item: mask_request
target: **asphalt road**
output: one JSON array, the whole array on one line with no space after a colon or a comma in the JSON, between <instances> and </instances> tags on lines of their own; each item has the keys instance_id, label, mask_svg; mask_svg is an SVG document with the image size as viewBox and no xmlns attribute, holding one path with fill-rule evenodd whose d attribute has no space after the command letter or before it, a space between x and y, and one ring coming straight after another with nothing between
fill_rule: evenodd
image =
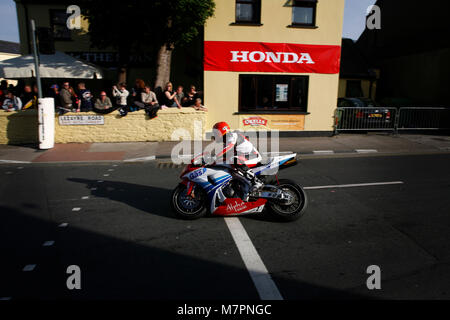
<instances>
[{"instance_id":1,"label":"asphalt road","mask_svg":"<svg viewBox=\"0 0 450 320\"><path fill-rule=\"evenodd\" d=\"M0 164L0 299L258 299L259 296L223 217L211 217L193 221L178 221L172 214L169 203L170 192L178 182L179 168L160 168L153 162L146 163L68 164ZM301 160L298 166L287 169L279 176L293 179L303 186L316 186L395 181L401 180L404 184L308 190L309 206L304 218L292 223L281 223L264 214L239 218L280 293L284 299L325 298L450 299L450 155L384 156L309 159ZM381 290L369 290L366 286L368 265L378 265L381 269ZM81 290L70 290L66 288L67 268L75 264L81 269ZM32 271L22 271L27 266Z\"/></svg>"}]
</instances>

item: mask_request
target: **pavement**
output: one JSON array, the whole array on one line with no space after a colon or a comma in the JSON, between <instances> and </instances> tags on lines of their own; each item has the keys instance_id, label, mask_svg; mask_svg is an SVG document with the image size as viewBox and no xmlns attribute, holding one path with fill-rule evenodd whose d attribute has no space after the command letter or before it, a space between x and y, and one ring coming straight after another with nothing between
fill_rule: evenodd
<instances>
[{"instance_id":1,"label":"pavement","mask_svg":"<svg viewBox=\"0 0 450 320\"><path fill-rule=\"evenodd\" d=\"M267 272L280 296L286 300L311 299L450 299L450 165L450 155L445 153L382 155L370 153L361 156L336 158L319 156L301 159L298 165L280 172L280 177L293 179L305 188L310 202L301 220L282 224L265 213L234 218L208 217L193 221L177 220L170 207L170 194L178 182L179 168L159 167L156 161L132 162L67 162L5 163L0 166L0 300L32 300L176 299L183 301L230 299L234 301L259 300L262 294L251 275ZM367 267L377 265L381 271L381 288L370 290L366 284L368 278ZM391 138L416 144L434 151L444 142L402 137ZM70 266L80 267L80 289L68 289L67 284L71 271ZM254 249L252 254L238 248L239 238ZM337 138L341 146L355 147L348 142L357 137L343 137ZM230 222L242 225L241 236L236 238ZM358 147L384 149L383 145L365 145L361 142ZM128 152L117 150L103 149L99 146L95 152ZM373 141L382 141L384 136L367 137ZM259 261L264 267L255 269L255 261ZM322 147L338 146L323 142ZM248 261L248 256L260 258ZM317 138L306 141L325 141ZM91 152L82 149L75 152Z\"/></svg>"},{"instance_id":2,"label":"pavement","mask_svg":"<svg viewBox=\"0 0 450 320\"><path fill-rule=\"evenodd\" d=\"M371 134L341 134L331 137L299 137L279 138L279 148L273 148L271 139L259 140L260 146L267 146L267 152L279 151L284 152L290 151L298 153L300 157L341 156L359 154L376 153L380 155L407 154L429 154L450 152L450 136L407 134L401 134L397 135L381 133ZM0 163L42 163L65 162L119 161L133 162L148 161L160 159L170 159L172 149L180 142L134 142L130 143L86 143L56 144L54 148L47 150L39 150L36 145L15 146L9 145L0 145ZM206 146L211 141L202 141L202 145ZM194 153L189 150L184 152L188 155Z\"/></svg>"}]
</instances>

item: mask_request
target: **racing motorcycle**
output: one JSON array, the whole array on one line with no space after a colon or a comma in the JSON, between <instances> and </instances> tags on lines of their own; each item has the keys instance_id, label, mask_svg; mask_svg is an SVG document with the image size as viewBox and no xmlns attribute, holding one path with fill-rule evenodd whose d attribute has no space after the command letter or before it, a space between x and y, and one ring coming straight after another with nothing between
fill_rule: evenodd
<instances>
[{"instance_id":1,"label":"racing motorcycle","mask_svg":"<svg viewBox=\"0 0 450 320\"><path fill-rule=\"evenodd\" d=\"M291 180L278 178L276 173L281 170L297 164L296 153L272 157L264 164L258 164L251 169L265 185L257 191L251 191L252 183L238 170L227 164L220 164L206 160L201 156L201 163L193 159L183 170L180 176L181 182L174 190L172 194L172 207L177 216L183 219L197 219L208 214L223 216L236 216L262 212L265 208L272 214L285 221L295 221L303 215L307 206L307 197L301 186Z\"/></svg>"}]
</instances>

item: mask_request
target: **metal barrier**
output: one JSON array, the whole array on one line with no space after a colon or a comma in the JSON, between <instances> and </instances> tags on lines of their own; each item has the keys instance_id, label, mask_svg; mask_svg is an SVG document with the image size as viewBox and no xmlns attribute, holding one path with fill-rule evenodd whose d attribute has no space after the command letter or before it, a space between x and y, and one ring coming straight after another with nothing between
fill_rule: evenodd
<instances>
[{"instance_id":1,"label":"metal barrier","mask_svg":"<svg viewBox=\"0 0 450 320\"><path fill-rule=\"evenodd\" d=\"M362 130L366 131L383 130L395 130L395 121L397 113L397 108L378 108L366 107L362 108L348 107L341 107L336 109L335 116L335 132L340 131L349 131Z\"/></svg>"},{"instance_id":2,"label":"metal barrier","mask_svg":"<svg viewBox=\"0 0 450 320\"><path fill-rule=\"evenodd\" d=\"M372 107L338 107L335 112L334 131L336 135L340 131L392 131L397 132L397 130L437 130L450 129L450 109L441 107L402 107L398 109L391 107L380 107L376 108Z\"/></svg>"}]
</instances>

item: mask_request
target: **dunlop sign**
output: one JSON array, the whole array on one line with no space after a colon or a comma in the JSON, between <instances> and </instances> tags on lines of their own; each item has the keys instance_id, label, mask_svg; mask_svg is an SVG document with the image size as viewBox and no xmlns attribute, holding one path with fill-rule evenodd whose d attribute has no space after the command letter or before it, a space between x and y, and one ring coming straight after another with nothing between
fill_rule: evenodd
<instances>
[{"instance_id":1,"label":"dunlop sign","mask_svg":"<svg viewBox=\"0 0 450 320\"><path fill-rule=\"evenodd\" d=\"M96 115L69 115L65 116L59 116L59 125L104 125L104 116Z\"/></svg>"}]
</instances>

